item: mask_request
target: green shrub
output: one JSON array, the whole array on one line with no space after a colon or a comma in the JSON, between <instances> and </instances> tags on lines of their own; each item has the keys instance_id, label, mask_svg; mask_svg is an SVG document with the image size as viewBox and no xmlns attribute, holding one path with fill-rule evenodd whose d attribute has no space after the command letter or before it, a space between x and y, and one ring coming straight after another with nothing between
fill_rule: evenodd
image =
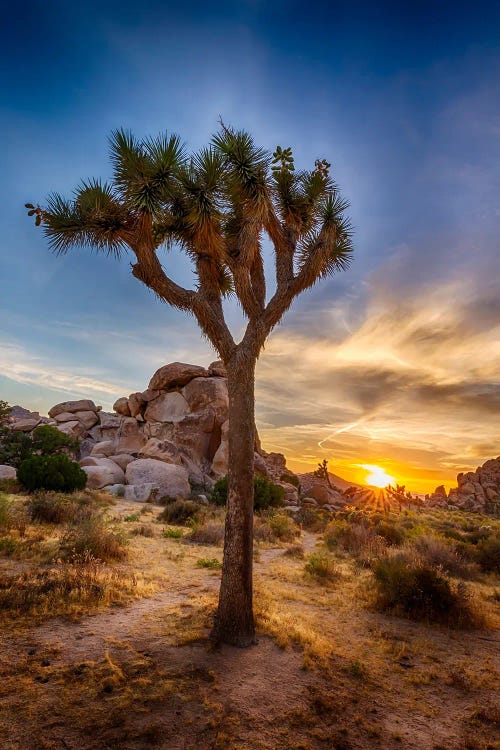
<instances>
[{"instance_id":1,"label":"green shrub","mask_svg":"<svg viewBox=\"0 0 500 750\"><path fill-rule=\"evenodd\" d=\"M0 495L0 529L7 529L10 527L9 520L9 515L10 503L8 499L5 495Z\"/></svg>"},{"instance_id":2,"label":"green shrub","mask_svg":"<svg viewBox=\"0 0 500 750\"><path fill-rule=\"evenodd\" d=\"M96 560L100 560L104 562L112 560L123 560L126 556L126 542L123 536L114 532L106 526L101 517L94 515L90 515L81 520L78 524L69 529L62 539L60 546L63 559L70 559L89 556Z\"/></svg>"},{"instance_id":3,"label":"green shrub","mask_svg":"<svg viewBox=\"0 0 500 750\"><path fill-rule=\"evenodd\" d=\"M32 454L32 442L30 437L25 433L11 429L3 425L0 429L0 464L6 464L15 468L18 468L21 462Z\"/></svg>"},{"instance_id":4,"label":"green shrub","mask_svg":"<svg viewBox=\"0 0 500 750\"><path fill-rule=\"evenodd\" d=\"M459 584L454 590L446 577L431 565L416 558L412 560L402 554L380 558L374 565L374 572L377 591L377 604L380 609L396 615L406 616L410 619L441 623L454 627L474 627L480 624L479 619L472 609L464 583Z\"/></svg>"},{"instance_id":5,"label":"green shrub","mask_svg":"<svg viewBox=\"0 0 500 750\"><path fill-rule=\"evenodd\" d=\"M140 520L140 516L137 512L133 514L127 515L123 518L124 522L135 522Z\"/></svg>"},{"instance_id":6,"label":"green shrub","mask_svg":"<svg viewBox=\"0 0 500 750\"><path fill-rule=\"evenodd\" d=\"M196 518L200 511L200 506L192 500L183 500L177 499L167 505L158 517L158 520L168 523L175 523L182 525L189 521Z\"/></svg>"},{"instance_id":7,"label":"green shrub","mask_svg":"<svg viewBox=\"0 0 500 750\"><path fill-rule=\"evenodd\" d=\"M197 560L197 564L199 567L211 569L222 569L222 562L215 558L201 558Z\"/></svg>"},{"instance_id":8,"label":"green shrub","mask_svg":"<svg viewBox=\"0 0 500 750\"><path fill-rule=\"evenodd\" d=\"M22 461L17 474L19 481L30 491L41 489L63 492L69 492L86 487L87 475L76 462L72 461L65 454L57 454L48 456L32 456Z\"/></svg>"},{"instance_id":9,"label":"green shrub","mask_svg":"<svg viewBox=\"0 0 500 750\"><path fill-rule=\"evenodd\" d=\"M183 537L184 532L180 529L170 528L164 529L163 536L166 538L179 539Z\"/></svg>"},{"instance_id":10,"label":"green shrub","mask_svg":"<svg viewBox=\"0 0 500 750\"><path fill-rule=\"evenodd\" d=\"M285 556L294 558L299 559L304 559L305 556L304 549L301 543L297 543L289 546L283 553Z\"/></svg>"},{"instance_id":11,"label":"green shrub","mask_svg":"<svg viewBox=\"0 0 500 750\"><path fill-rule=\"evenodd\" d=\"M277 513L271 516L268 521L270 527L275 537L276 538L282 541L293 541L300 533L300 531L293 520L289 516L282 512L281 513Z\"/></svg>"},{"instance_id":12,"label":"green shrub","mask_svg":"<svg viewBox=\"0 0 500 750\"><path fill-rule=\"evenodd\" d=\"M295 475L294 474L288 475L290 474L282 474L279 481L284 482L292 485L295 487L300 490L300 482L299 478Z\"/></svg>"},{"instance_id":13,"label":"green shrub","mask_svg":"<svg viewBox=\"0 0 500 750\"><path fill-rule=\"evenodd\" d=\"M11 556L15 552L17 544L14 540L9 537L0 537L0 555Z\"/></svg>"},{"instance_id":14,"label":"green shrub","mask_svg":"<svg viewBox=\"0 0 500 750\"><path fill-rule=\"evenodd\" d=\"M309 575L317 579L324 580L324 581L331 580L337 576L334 562L332 558L324 554L314 554L309 557L305 567L305 572Z\"/></svg>"},{"instance_id":15,"label":"green shrub","mask_svg":"<svg viewBox=\"0 0 500 750\"><path fill-rule=\"evenodd\" d=\"M273 507L281 507L284 503L284 492L283 488L275 484L265 477L260 477L256 476L254 479L254 510L264 510ZM211 495L211 500L215 505L223 506L227 504L228 488L228 482L227 475L217 480Z\"/></svg>"},{"instance_id":16,"label":"green shrub","mask_svg":"<svg viewBox=\"0 0 500 750\"><path fill-rule=\"evenodd\" d=\"M500 536L496 535L492 535L487 538L480 541L477 546L477 560L479 564L484 571L500 574Z\"/></svg>"},{"instance_id":17,"label":"green shrub","mask_svg":"<svg viewBox=\"0 0 500 750\"><path fill-rule=\"evenodd\" d=\"M302 526L306 530L316 533L320 533L324 530L328 523L330 514L325 511L322 511L314 508L303 506L298 513L296 513L295 518L296 522Z\"/></svg>"},{"instance_id":18,"label":"green shrub","mask_svg":"<svg viewBox=\"0 0 500 750\"><path fill-rule=\"evenodd\" d=\"M387 543L389 545L400 546L404 543L406 535L403 529L391 523L383 521L376 525L375 529L377 534L383 538Z\"/></svg>"},{"instance_id":19,"label":"green shrub","mask_svg":"<svg viewBox=\"0 0 500 750\"><path fill-rule=\"evenodd\" d=\"M79 449L79 441L67 435L51 425L42 425L35 428L32 433L32 447L33 451L41 455L51 455L69 452L75 456Z\"/></svg>"}]
</instances>

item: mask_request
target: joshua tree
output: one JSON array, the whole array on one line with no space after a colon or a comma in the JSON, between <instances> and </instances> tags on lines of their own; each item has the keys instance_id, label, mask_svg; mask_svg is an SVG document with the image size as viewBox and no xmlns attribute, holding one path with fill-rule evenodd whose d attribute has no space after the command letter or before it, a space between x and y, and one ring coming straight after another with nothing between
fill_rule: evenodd
<instances>
[{"instance_id":1,"label":"joshua tree","mask_svg":"<svg viewBox=\"0 0 500 750\"><path fill-rule=\"evenodd\" d=\"M26 205L37 226L41 225L53 251L65 254L72 246L83 246L119 255L123 249L132 252L132 274L168 304L192 314L227 367L229 399L229 443L228 494L223 567L218 607L212 634L214 640L244 646L255 641L252 596L254 433L254 372L257 359L271 330L277 325L295 297L321 279L348 267L351 250L351 227L344 214L347 207L329 174L329 163L319 159L312 171L295 171L291 149L277 148L273 155L256 146L250 134L222 126L208 147L189 156L177 135L138 140L130 133L118 129L109 140L114 175L108 184L95 179L81 183L71 200L51 193L45 207ZM168 276L168 261L161 262L158 253L162 245L180 245L192 263L198 280L195 290L182 288ZM248 322L242 340L236 343L224 319L223 296L235 293ZM267 297L261 241L267 234L274 252L276 277L273 292Z\"/></svg>"},{"instance_id":2,"label":"joshua tree","mask_svg":"<svg viewBox=\"0 0 500 750\"><path fill-rule=\"evenodd\" d=\"M332 488L332 485L329 476L328 465L328 461L324 458L323 461L318 464L318 468L313 472L315 477L322 479L327 481L329 487Z\"/></svg>"}]
</instances>

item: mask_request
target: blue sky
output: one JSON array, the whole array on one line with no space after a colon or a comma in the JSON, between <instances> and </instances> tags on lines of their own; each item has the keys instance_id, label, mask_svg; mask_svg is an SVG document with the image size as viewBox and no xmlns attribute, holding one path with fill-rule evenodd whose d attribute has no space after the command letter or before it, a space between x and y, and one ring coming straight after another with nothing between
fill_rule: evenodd
<instances>
[{"instance_id":1,"label":"blue sky","mask_svg":"<svg viewBox=\"0 0 500 750\"><path fill-rule=\"evenodd\" d=\"M61 259L51 255L41 234L25 216L25 201L42 201L51 190L69 194L82 177L108 175L107 136L120 125L145 136L165 129L179 132L193 150L206 143L219 119L250 130L263 146L291 145L298 165L311 167L316 157L327 158L348 200L355 229L355 259L350 271L316 288L300 300L274 334L259 364L257 417L265 448L283 450L299 468L325 457L342 473L356 472L357 464L378 462L420 488L431 486L500 452L500 263L498 249L500 157L500 6L490 3L310 3L245 1L220 3L110 2L73 4L48 1L10 10L2 35L0 123L4 146L1 172L0 397L40 410L71 396L92 395L107 408L119 396L146 386L152 371L172 359L208 363L214 357L191 320L161 305L131 277L129 264L79 250ZM179 254L166 260L173 275L187 284L191 278ZM234 308L228 312L236 328L241 323ZM285 367L291 374L285 385L279 376Z\"/></svg>"}]
</instances>

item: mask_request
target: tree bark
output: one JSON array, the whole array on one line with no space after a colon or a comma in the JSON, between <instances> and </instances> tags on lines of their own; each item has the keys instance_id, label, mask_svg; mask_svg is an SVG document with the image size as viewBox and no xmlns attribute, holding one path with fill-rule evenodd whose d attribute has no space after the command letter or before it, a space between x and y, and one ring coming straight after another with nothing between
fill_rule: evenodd
<instances>
[{"instance_id":1,"label":"tree bark","mask_svg":"<svg viewBox=\"0 0 500 750\"><path fill-rule=\"evenodd\" d=\"M228 374L229 412L229 437L228 492L223 565L218 607L211 636L214 641L242 647L255 643L255 632L253 614L253 584L252 579L253 557L254 447L255 432L254 407L255 357L243 356L240 348L226 365Z\"/></svg>"}]
</instances>

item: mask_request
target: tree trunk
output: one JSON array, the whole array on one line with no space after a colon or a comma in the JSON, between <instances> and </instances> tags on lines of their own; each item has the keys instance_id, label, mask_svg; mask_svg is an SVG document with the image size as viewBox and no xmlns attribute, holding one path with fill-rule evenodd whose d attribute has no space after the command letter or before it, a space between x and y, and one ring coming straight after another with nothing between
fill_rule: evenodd
<instances>
[{"instance_id":1,"label":"tree trunk","mask_svg":"<svg viewBox=\"0 0 500 750\"><path fill-rule=\"evenodd\" d=\"M255 643L253 611L252 570L253 564L254 440L254 386L255 358L243 357L240 349L227 364L229 403L229 437L228 492L223 565L218 607L211 636L214 641L242 647Z\"/></svg>"}]
</instances>

